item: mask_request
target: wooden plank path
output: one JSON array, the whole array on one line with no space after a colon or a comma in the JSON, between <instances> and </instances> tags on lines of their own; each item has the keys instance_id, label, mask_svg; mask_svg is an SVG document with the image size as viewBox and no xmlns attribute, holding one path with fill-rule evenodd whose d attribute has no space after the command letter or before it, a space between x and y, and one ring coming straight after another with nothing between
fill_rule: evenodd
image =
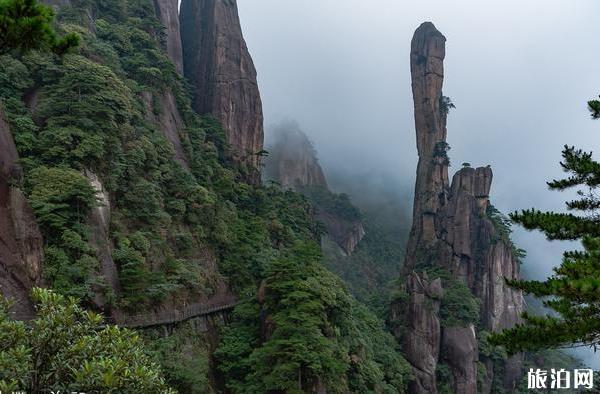
<instances>
[{"instance_id":1,"label":"wooden plank path","mask_svg":"<svg viewBox=\"0 0 600 394\"><path fill-rule=\"evenodd\" d=\"M240 301L231 298L217 302L209 303L195 303L187 306L180 310L176 310L155 312L150 312L132 315L120 313L113 316L105 316L104 319L107 323L129 328L140 328L173 324L185 321L194 318L201 317L233 309ZM9 316L15 320L31 321L34 318L30 315L24 315L17 313L9 312Z\"/></svg>"},{"instance_id":2,"label":"wooden plank path","mask_svg":"<svg viewBox=\"0 0 600 394\"><path fill-rule=\"evenodd\" d=\"M106 320L123 327L134 328L140 328L172 324L188 320L193 318L205 316L233 309L238 304L237 300L232 299L214 303L197 303L189 305L181 310L174 310L167 312L151 312L133 315L120 314Z\"/></svg>"}]
</instances>

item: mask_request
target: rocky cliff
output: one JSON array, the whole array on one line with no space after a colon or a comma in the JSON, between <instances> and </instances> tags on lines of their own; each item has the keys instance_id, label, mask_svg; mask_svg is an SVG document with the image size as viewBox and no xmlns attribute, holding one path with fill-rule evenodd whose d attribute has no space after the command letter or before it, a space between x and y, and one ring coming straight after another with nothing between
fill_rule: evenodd
<instances>
[{"instance_id":1,"label":"rocky cliff","mask_svg":"<svg viewBox=\"0 0 600 394\"><path fill-rule=\"evenodd\" d=\"M33 312L28 295L31 288L41 283L41 273L43 257L43 247L42 238L34 216L23 193L12 184L20 181L21 172L17 163L18 156L10 129L4 118L2 107L0 107L0 268L0 295L13 299L15 303L12 310L18 318L29 318Z\"/></svg>"},{"instance_id":2,"label":"rocky cliff","mask_svg":"<svg viewBox=\"0 0 600 394\"><path fill-rule=\"evenodd\" d=\"M274 129L274 143L268 148L269 154L265 164L265 179L277 181L284 188L291 189L304 194L312 201L315 208L315 218L326 226L328 236L340 247L343 254L347 255L352 253L365 234L364 228L358 210L352 206L346 195L335 195L330 191L323 171L319 163L316 151L308 138L295 123L286 124Z\"/></svg>"},{"instance_id":3,"label":"rocky cliff","mask_svg":"<svg viewBox=\"0 0 600 394\"><path fill-rule=\"evenodd\" d=\"M190 83L194 94L193 107L199 114L212 114L220 121L224 128L227 139L232 149L232 155L235 160L248 166L248 180L254 183L259 183L259 153L263 148L263 122L262 105L257 83L256 71L242 34L237 8L236 0L182 0L180 13L181 35L183 47L184 74Z\"/></svg>"},{"instance_id":4,"label":"rocky cliff","mask_svg":"<svg viewBox=\"0 0 600 394\"><path fill-rule=\"evenodd\" d=\"M316 152L312 144L308 138L300 129L297 124L283 124L274 130L274 142L268 147L269 155L266 161L265 178L275 180L281 184L284 188L297 189L305 187L328 187L323 171L319 163Z\"/></svg>"},{"instance_id":5,"label":"rocky cliff","mask_svg":"<svg viewBox=\"0 0 600 394\"><path fill-rule=\"evenodd\" d=\"M446 133L446 119L451 103L442 93L444 73L445 37L430 23L424 23L416 30L412 42L410 57L418 153L419 157L414 199L413 222L404 267L407 278L405 300L393 305L392 312L407 322L405 329L398 331L407 358L412 364L416 378L412 385L412 393L435 393L439 384L436 377L442 364L450 370L452 377L452 390L458 393L477 393L477 363L481 362L486 367L482 392L490 392L493 373L504 375L501 380L505 389L512 390L520 376L519 356L499 365L492 362L478 352L478 342L481 333L475 331L476 324L480 330L492 331L515 325L524 306L521 294L505 286L504 278L519 278L518 261L512 241L503 235L488 213L492 171L489 167L474 168L466 167L457 172L449 185ZM449 302L464 285L480 303L478 319L450 319L443 314L444 304Z\"/></svg>"},{"instance_id":6,"label":"rocky cliff","mask_svg":"<svg viewBox=\"0 0 600 394\"><path fill-rule=\"evenodd\" d=\"M183 54L178 11L178 0L154 0L154 7L157 16L164 28L164 48L176 69L181 74L183 74Z\"/></svg>"}]
</instances>

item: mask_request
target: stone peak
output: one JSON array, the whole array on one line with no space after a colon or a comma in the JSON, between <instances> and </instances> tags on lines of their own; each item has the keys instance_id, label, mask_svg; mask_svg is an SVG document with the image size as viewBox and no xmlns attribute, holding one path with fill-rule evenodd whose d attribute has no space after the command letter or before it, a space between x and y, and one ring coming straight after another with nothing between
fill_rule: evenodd
<instances>
[{"instance_id":1,"label":"stone peak","mask_svg":"<svg viewBox=\"0 0 600 394\"><path fill-rule=\"evenodd\" d=\"M439 36L444 38L445 41L445 39L444 35L438 30L432 22L428 21L424 22L416 29L415 34L426 34Z\"/></svg>"},{"instance_id":2,"label":"stone peak","mask_svg":"<svg viewBox=\"0 0 600 394\"><path fill-rule=\"evenodd\" d=\"M455 173L452 180L452 195L456 195L459 190L464 191L478 198L484 198L489 197L493 176L492 170L490 166L485 167L480 167L476 168L468 167L464 167Z\"/></svg>"}]
</instances>

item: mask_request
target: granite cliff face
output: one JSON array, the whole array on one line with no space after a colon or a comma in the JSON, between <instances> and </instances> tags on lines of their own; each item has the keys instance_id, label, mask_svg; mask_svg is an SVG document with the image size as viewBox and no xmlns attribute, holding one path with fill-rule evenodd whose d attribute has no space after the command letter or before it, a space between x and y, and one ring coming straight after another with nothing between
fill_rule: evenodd
<instances>
[{"instance_id":1,"label":"granite cliff face","mask_svg":"<svg viewBox=\"0 0 600 394\"><path fill-rule=\"evenodd\" d=\"M266 161L265 174L266 179L276 180L285 188L297 190L307 187L317 187L328 188L327 182L322 169L318 161L316 152L312 144L306 135L294 124L286 125L280 127L275 130L275 141L269 148L269 155Z\"/></svg>"},{"instance_id":2,"label":"granite cliff face","mask_svg":"<svg viewBox=\"0 0 600 394\"><path fill-rule=\"evenodd\" d=\"M0 253L0 294L14 300L15 304L12 310L18 318L28 318L32 316L33 309L28 297L31 287L41 284L41 273L43 258L43 241L33 213L27 202L26 198L18 188L12 186L13 182L19 182L21 175L20 169L17 164L18 156L10 129L4 118L3 111L0 106Z\"/></svg>"},{"instance_id":3,"label":"granite cliff face","mask_svg":"<svg viewBox=\"0 0 600 394\"><path fill-rule=\"evenodd\" d=\"M403 335L403 351L407 360L413 367L413 373L415 377L411 391L419 393L431 393L436 392L436 383L435 374L440 351L441 331L440 320L438 316L440 307L440 298L444 295L440 278L430 281L426 274L419 275L413 272L408 276L406 285L409 298L405 309L399 314L398 319L406 319L408 324L405 335Z\"/></svg>"},{"instance_id":4,"label":"granite cliff face","mask_svg":"<svg viewBox=\"0 0 600 394\"><path fill-rule=\"evenodd\" d=\"M248 166L249 170L248 180L254 184L260 181L260 156L256 154L263 150L263 119L261 98L258 88L255 68L243 37L235 0L182 0L180 13L181 35L183 48L184 74L192 86L194 94L193 107L199 114L213 114L223 126L235 160Z\"/></svg>"},{"instance_id":5,"label":"granite cliff face","mask_svg":"<svg viewBox=\"0 0 600 394\"><path fill-rule=\"evenodd\" d=\"M165 50L177 70L181 74L183 74L183 54L181 37L180 32L178 5L178 0L154 0L154 6L156 14L161 23L164 27L165 31L165 37L164 42Z\"/></svg>"},{"instance_id":6,"label":"granite cliff face","mask_svg":"<svg viewBox=\"0 0 600 394\"><path fill-rule=\"evenodd\" d=\"M416 246L426 245L436 241L435 226L435 213L446 203L448 183L448 163L445 146L446 136L446 122L447 112L440 109L444 71L443 62L445 55L445 37L430 23L425 23L418 28L412 40L410 58L414 106L415 122L417 133L417 146L419 158L417 172L413 210L413 223L407 249L407 256L406 267L413 267L416 256Z\"/></svg>"},{"instance_id":7,"label":"granite cliff face","mask_svg":"<svg viewBox=\"0 0 600 394\"><path fill-rule=\"evenodd\" d=\"M413 38L410 57L419 161L417 169L412 227L404 267L408 279L405 286L407 297L403 305L397 303L392 306L393 315L408 322L405 330L396 334L401 338L406 356L413 366L416 378L410 390L415 393L436 393L436 366L442 363L448 366L453 376L453 391L459 393L477 393L477 361L481 362L487 369L482 392L489 392L494 369L503 369L503 387L511 391L520 377L520 357L515 357L505 362L500 368L478 352L478 335L472 321L459 324L442 324L439 305L444 303L445 283L429 279L426 272L429 268L442 269L450 274L452 279L464 284L481 303L478 326L483 330L494 331L514 325L523 309L522 294L504 285L504 278L519 278L519 266L510 240L503 238L487 213L493 171L488 167L473 168L465 167L457 172L449 185L446 133L446 119L450 103L442 94L444 72L445 38L431 23L424 23L417 29Z\"/></svg>"},{"instance_id":8,"label":"granite cliff face","mask_svg":"<svg viewBox=\"0 0 600 394\"><path fill-rule=\"evenodd\" d=\"M347 255L351 254L365 234L364 228L360 218L345 214L336 209L336 199L341 197L330 191L324 174L318 160L316 151L306 135L294 124L285 124L275 130L275 142L268 149L269 155L266 160L264 179L277 181L284 188L291 189L304 194L312 201L315 208L315 218L326 226L328 235L340 248L343 254Z\"/></svg>"}]
</instances>

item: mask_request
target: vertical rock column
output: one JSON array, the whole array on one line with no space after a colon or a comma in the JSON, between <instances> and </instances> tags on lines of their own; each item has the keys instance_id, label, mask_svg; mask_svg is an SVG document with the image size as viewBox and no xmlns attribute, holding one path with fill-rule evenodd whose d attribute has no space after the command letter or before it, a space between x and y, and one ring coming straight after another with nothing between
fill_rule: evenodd
<instances>
[{"instance_id":1,"label":"vertical rock column","mask_svg":"<svg viewBox=\"0 0 600 394\"><path fill-rule=\"evenodd\" d=\"M262 151L264 138L262 105L258 87L256 71L242 34L236 0L182 0L180 14L181 35L183 46L184 74L192 86L194 95L193 107L199 114L212 114L219 120L224 128L227 140L232 149L232 157L239 163L246 164L249 168L248 182L255 183L260 182L259 159L258 152Z\"/></svg>"},{"instance_id":2,"label":"vertical rock column","mask_svg":"<svg viewBox=\"0 0 600 394\"><path fill-rule=\"evenodd\" d=\"M477 393L477 364L479 360L476 324L483 330L494 331L512 326L519 321L519 315L522 310L522 295L506 286L504 278L519 279L519 270L511 241L500 235L487 214L493 171L488 167L472 168L466 167L458 171L449 186L446 134L447 101L442 94L445 37L430 23L424 23L416 31L413 37L410 56L417 142L419 158L415 189L413 220L404 266L407 279L405 286L407 298L392 305L392 316L405 318L406 323L395 332L402 343L407 360L412 364L415 377L411 387L413 393L437 393L436 372L440 363L446 364L452 374L453 392L469 394ZM454 321L441 319L439 311L443 310L446 290L446 280L450 284L461 281L480 302L479 321ZM504 389L511 392L520 376L520 365L518 356L500 366L504 371ZM424 268L432 268L446 273L449 277L439 283L428 279ZM488 376L493 376L495 365L482 357ZM481 390L490 390L492 381L488 381Z\"/></svg>"},{"instance_id":3,"label":"vertical rock column","mask_svg":"<svg viewBox=\"0 0 600 394\"><path fill-rule=\"evenodd\" d=\"M407 323L406 331L401 339L406 358L412 364L415 379L411 384L411 393L437 393L436 371L442 338L441 325L438 314L443 291L440 279L431 282L425 273L411 272L417 264L431 264L437 256L439 224L438 213L447 204L448 182L448 160L446 154L446 112L441 108L444 71L443 61L445 56L445 37L429 22L425 22L415 31L411 44L410 60L418 159L413 210L413 221L404 264L404 270L407 275L406 288L408 295L407 304L403 307L392 305L392 309L404 309L399 315L404 315Z\"/></svg>"},{"instance_id":4,"label":"vertical rock column","mask_svg":"<svg viewBox=\"0 0 600 394\"><path fill-rule=\"evenodd\" d=\"M425 22L415 31L411 44L410 59L417 145L419 158L418 162L413 211L413 222L407 249L406 269L411 269L415 266L418 248L425 247L436 240L436 231L435 216L438 210L445 205L448 185L448 163L446 155L446 111L440 108L444 71L443 61L445 56L445 43L446 39L435 27L431 22Z\"/></svg>"}]
</instances>

